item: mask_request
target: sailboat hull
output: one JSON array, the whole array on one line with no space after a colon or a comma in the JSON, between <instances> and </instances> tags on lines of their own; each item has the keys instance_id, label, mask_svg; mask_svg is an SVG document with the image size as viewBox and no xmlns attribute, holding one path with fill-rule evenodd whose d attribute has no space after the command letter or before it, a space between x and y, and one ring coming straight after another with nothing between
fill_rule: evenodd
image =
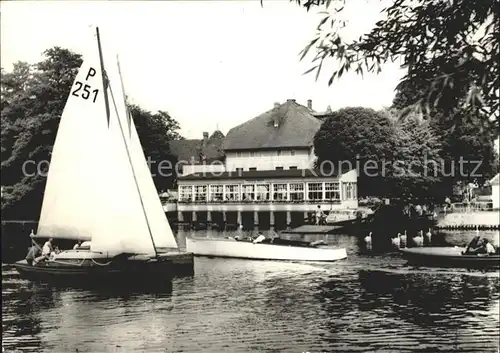
<instances>
[{"instance_id":1,"label":"sailboat hull","mask_svg":"<svg viewBox=\"0 0 500 353\"><path fill-rule=\"evenodd\" d=\"M16 262L14 266L21 276L28 279L52 282L76 283L81 284L96 282L103 284L107 281L114 282L136 282L143 283L182 276L192 276L194 272L194 263L193 254L177 251L159 253L157 258L142 258L138 256L118 256L111 259L103 257L76 257L63 259L59 258L53 261L44 261L32 266L25 260Z\"/></svg>"}]
</instances>

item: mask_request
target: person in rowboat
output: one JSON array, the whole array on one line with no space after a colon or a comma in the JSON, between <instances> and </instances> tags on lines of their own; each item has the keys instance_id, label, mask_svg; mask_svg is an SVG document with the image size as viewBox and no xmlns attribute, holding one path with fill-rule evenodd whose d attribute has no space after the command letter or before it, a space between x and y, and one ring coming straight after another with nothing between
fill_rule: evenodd
<instances>
[{"instance_id":1,"label":"person in rowboat","mask_svg":"<svg viewBox=\"0 0 500 353\"><path fill-rule=\"evenodd\" d=\"M494 246L487 240L489 239L483 238L483 245L485 249L487 255L492 255L496 254L496 250Z\"/></svg>"},{"instance_id":2,"label":"person in rowboat","mask_svg":"<svg viewBox=\"0 0 500 353\"><path fill-rule=\"evenodd\" d=\"M496 254L496 250L494 246L487 240L489 239L484 238L480 241L479 242L480 237L476 236L469 244L469 245L466 250L463 254L466 255L480 255L478 254L487 255L492 255Z\"/></svg>"},{"instance_id":3,"label":"person in rowboat","mask_svg":"<svg viewBox=\"0 0 500 353\"><path fill-rule=\"evenodd\" d=\"M476 254L480 247L479 240L480 242L480 236L474 236L474 237L469 243L467 246L465 251L461 253L464 255Z\"/></svg>"},{"instance_id":4,"label":"person in rowboat","mask_svg":"<svg viewBox=\"0 0 500 353\"><path fill-rule=\"evenodd\" d=\"M253 241L254 244L259 243L260 243L267 238L263 235L263 234L259 232L258 235L259 236L255 239Z\"/></svg>"}]
</instances>

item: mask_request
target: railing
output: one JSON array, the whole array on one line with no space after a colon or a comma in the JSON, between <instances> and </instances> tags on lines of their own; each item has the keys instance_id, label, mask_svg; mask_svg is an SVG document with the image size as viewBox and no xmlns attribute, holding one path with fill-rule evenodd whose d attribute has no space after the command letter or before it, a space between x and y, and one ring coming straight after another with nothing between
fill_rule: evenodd
<instances>
[{"instance_id":1,"label":"railing","mask_svg":"<svg viewBox=\"0 0 500 353\"><path fill-rule=\"evenodd\" d=\"M36 220L1 220L1 223L4 224L34 224L39 222Z\"/></svg>"},{"instance_id":2,"label":"railing","mask_svg":"<svg viewBox=\"0 0 500 353\"><path fill-rule=\"evenodd\" d=\"M293 204L340 204L342 200L213 200L209 201L205 200L194 200L196 201L188 200L179 200L178 203L181 204L243 204L288 204L292 203Z\"/></svg>"},{"instance_id":3,"label":"railing","mask_svg":"<svg viewBox=\"0 0 500 353\"><path fill-rule=\"evenodd\" d=\"M444 206L443 211L445 213L468 213L480 211L490 211L494 208L492 202L488 201L484 202L479 201L475 202L468 203L464 202L459 202L451 204L451 207Z\"/></svg>"}]
</instances>

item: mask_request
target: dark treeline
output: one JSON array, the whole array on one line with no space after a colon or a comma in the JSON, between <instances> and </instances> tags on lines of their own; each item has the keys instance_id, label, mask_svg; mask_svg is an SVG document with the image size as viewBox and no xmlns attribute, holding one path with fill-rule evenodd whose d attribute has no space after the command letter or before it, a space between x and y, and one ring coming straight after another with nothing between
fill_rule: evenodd
<instances>
[{"instance_id":1,"label":"dark treeline","mask_svg":"<svg viewBox=\"0 0 500 353\"><path fill-rule=\"evenodd\" d=\"M318 165L338 167L347 161L358 168L359 175L358 184L359 197L371 196L443 202L446 197L452 195L454 186L471 182L483 185L498 172L498 156L494 148L495 130L485 126L488 121L474 116L464 116L462 121L454 126L448 125L448 118L442 114L426 119L415 113L407 114L401 119L401 109L396 104L392 108L381 111L358 107L341 109L333 113L327 118L315 137L314 145Z\"/></svg>"}]
</instances>

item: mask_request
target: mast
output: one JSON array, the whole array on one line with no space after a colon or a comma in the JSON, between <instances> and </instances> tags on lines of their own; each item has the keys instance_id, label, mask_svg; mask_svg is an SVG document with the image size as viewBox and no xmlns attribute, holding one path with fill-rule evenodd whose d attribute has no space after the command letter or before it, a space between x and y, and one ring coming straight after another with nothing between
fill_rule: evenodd
<instances>
[{"instance_id":1,"label":"mast","mask_svg":"<svg viewBox=\"0 0 500 353\"><path fill-rule=\"evenodd\" d=\"M129 163L132 173L139 198L144 215L155 254L156 258L158 255L156 247L149 222L146 211L141 192L139 186L137 178L133 165L129 149L126 140L121 122L119 117L119 113L116 104L113 94L111 86L109 84L109 80L106 74L104 67L104 62L102 52L98 27L96 27L97 38L99 51L99 56L100 60L103 79L104 94L106 106L106 111L108 118L108 125L109 127L110 118L109 103L107 97L107 88L109 87L115 111L117 115L117 119L120 129L121 134L126 150ZM128 110L125 105L126 112Z\"/></svg>"},{"instance_id":2,"label":"mast","mask_svg":"<svg viewBox=\"0 0 500 353\"><path fill-rule=\"evenodd\" d=\"M101 70L103 81L103 91L106 110L106 114L109 127L110 119L110 114L109 101L107 93L107 87L109 83L108 80L104 67L104 63L101 46L100 39L99 29L100 28L96 27L96 31L98 47L100 62Z\"/></svg>"}]
</instances>

